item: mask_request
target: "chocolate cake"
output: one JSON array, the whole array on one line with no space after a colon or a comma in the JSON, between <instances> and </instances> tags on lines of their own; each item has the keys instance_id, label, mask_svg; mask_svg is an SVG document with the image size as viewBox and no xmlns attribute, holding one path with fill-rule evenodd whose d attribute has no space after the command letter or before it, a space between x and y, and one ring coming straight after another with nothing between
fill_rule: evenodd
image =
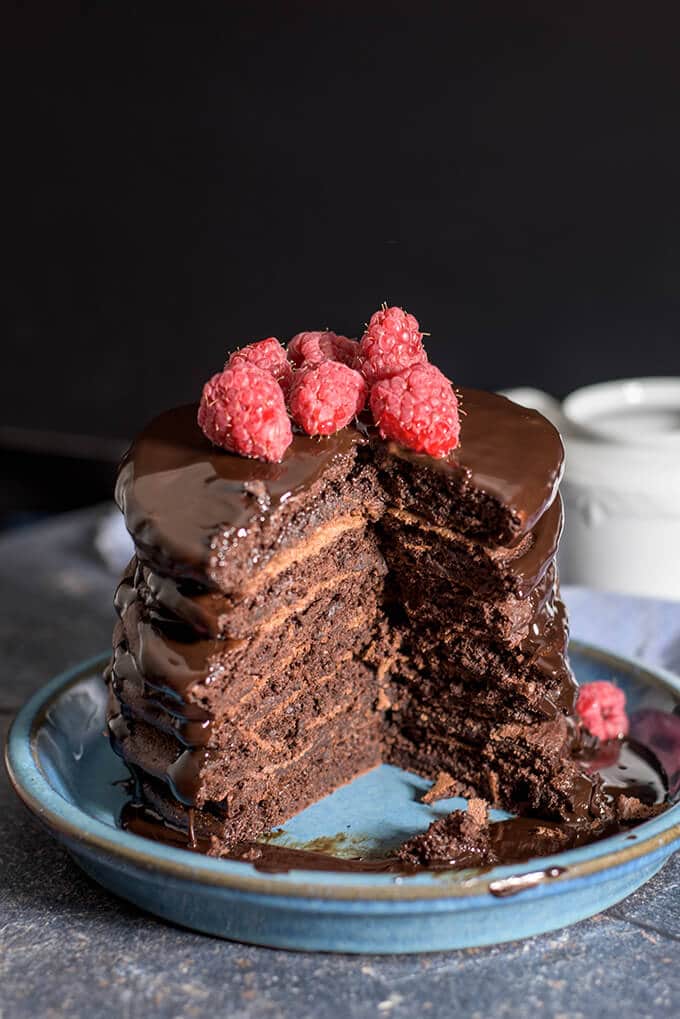
<instances>
[{"instance_id":1,"label":"chocolate cake","mask_svg":"<svg viewBox=\"0 0 680 1019\"><path fill-rule=\"evenodd\" d=\"M559 434L544 417L496 395L463 388L460 446L437 459L382 437L372 420L359 418L325 438L295 433L280 463L249 459L213 446L198 426L195 404L162 414L136 439L121 465L116 494L137 551L116 593L117 624L109 676L111 699L109 726L114 748L134 770L143 800L169 823L209 842L215 854L262 834L381 761L430 777L449 775L451 790L521 815L584 825L605 823L615 809L598 776L589 773L580 755L579 726L574 717L576 685L566 661L567 623L554 562L563 521L559 485L564 454ZM459 819L451 822L459 839L467 837Z\"/></svg>"}]
</instances>

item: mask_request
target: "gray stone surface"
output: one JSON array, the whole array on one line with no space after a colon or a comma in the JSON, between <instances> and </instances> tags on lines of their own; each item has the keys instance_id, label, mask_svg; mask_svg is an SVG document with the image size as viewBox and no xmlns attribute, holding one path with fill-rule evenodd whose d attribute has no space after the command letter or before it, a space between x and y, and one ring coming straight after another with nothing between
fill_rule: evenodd
<instances>
[{"instance_id":1,"label":"gray stone surface","mask_svg":"<svg viewBox=\"0 0 680 1019\"><path fill-rule=\"evenodd\" d=\"M0 778L0 1019L67 1016L198 1017L337 1019L456 1017L513 1019L533 1015L564 1019L669 1017L680 1013L680 856L676 856L649 884L615 909L563 931L504 946L412 957L354 957L290 953L227 943L166 925L114 898L86 879L59 846L39 829L13 795L3 772ZM87 511L0 539L0 723L3 742L10 716L30 692L55 673L105 648L110 637L112 579L89 550L97 511ZM571 590L569 597L575 634L680 671L680 608Z\"/></svg>"}]
</instances>

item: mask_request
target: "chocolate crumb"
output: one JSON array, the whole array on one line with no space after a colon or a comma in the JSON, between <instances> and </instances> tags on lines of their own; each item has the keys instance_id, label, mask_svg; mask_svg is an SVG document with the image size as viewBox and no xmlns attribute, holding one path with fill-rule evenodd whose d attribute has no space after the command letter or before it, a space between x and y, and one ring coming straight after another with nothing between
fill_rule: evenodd
<instances>
[{"instance_id":1,"label":"chocolate crumb","mask_svg":"<svg viewBox=\"0 0 680 1019\"><path fill-rule=\"evenodd\" d=\"M644 803L636 797L629 797L621 794L617 799L617 811L619 819L623 821L639 821L649 819L656 816L665 810L667 805L664 803L659 803L650 805Z\"/></svg>"},{"instance_id":2,"label":"chocolate crumb","mask_svg":"<svg viewBox=\"0 0 680 1019\"><path fill-rule=\"evenodd\" d=\"M380 689L378 695L375 706L376 710L381 711L385 711L392 707L392 703L388 697L383 689Z\"/></svg>"},{"instance_id":3,"label":"chocolate crumb","mask_svg":"<svg viewBox=\"0 0 680 1019\"><path fill-rule=\"evenodd\" d=\"M468 819L480 827L484 827L488 825L489 817L489 809L488 804L484 799L478 798L473 798L468 801L467 813Z\"/></svg>"},{"instance_id":4,"label":"chocolate crumb","mask_svg":"<svg viewBox=\"0 0 680 1019\"><path fill-rule=\"evenodd\" d=\"M490 849L489 833L488 804L483 799L473 799L469 801L467 811L457 810L446 816L432 822L427 831L408 840L397 849L395 855L404 862L414 865L426 865L449 863L454 864L463 858L470 865L487 863Z\"/></svg>"},{"instance_id":5,"label":"chocolate crumb","mask_svg":"<svg viewBox=\"0 0 680 1019\"><path fill-rule=\"evenodd\" d=\"M254 861L259 860L262 856L262 849L256 845L251 845L240 854L240 859L248 861Z\"/></svg>"},{"instance_id":6,"label":"chocolate crumb","mask_svg":"<svg viewBox=\"0 0 680 1019\"><path fill-rule=\"evenodd\" d=\"M439 800L451 797L457 795L457 788L459 784L451 775L443 771L439 771L435 781L431 787L421 796L421 803L430 804Z\"/></svg>"}]
</instances>

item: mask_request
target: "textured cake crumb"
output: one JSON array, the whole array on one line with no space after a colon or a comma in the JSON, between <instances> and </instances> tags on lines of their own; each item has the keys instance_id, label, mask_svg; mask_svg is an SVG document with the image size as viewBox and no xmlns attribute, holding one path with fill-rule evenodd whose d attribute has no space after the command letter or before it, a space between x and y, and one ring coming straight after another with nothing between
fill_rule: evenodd
<instances>
[{"instance_id":1,"label":"textured cake crumb","mask_svg":"<svg viewBox=\"0 0 680 1019\"><path fill-rule=\"evenodd\" d=\"M442 771L438 771L434 784L421 796L421 803L430 804L439 800L458 795L457 790L459 784L449 773Z\"/></svg>"},{"instance_id":2,"label":"textured cake crumb","mask_svg":"<svg viewBox=\"0 0 680 1019\"><path fill-rule=\"evenodd\" d=\"M636 821L645 820L653 817L662 812L666 809L666 804L646 804L637 798L620 795L617 799L617 813L620 820L625 821Z\"/></svg>"},{"instance_id":3,"label":"textured cake crumb","mask_svg":"<svg viewBox=\"0 0 680 1019\"><path fill-rule=\"evenodd\" d=\"M490 850L488 804L484 799L474 798L469 801L467 811L457 810L446 816L432 822L427 831L408 840L397 849L395 855L405 863L417 866L429 866L435 864L454 863L462 858L481 863L485 862Z\"/></svg>"}]
</instances>

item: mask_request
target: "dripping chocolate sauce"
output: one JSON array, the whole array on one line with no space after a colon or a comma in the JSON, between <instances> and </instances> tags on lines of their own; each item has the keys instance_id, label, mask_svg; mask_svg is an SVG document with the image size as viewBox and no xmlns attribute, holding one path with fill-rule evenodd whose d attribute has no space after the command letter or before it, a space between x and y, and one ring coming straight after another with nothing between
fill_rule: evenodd
<instances>
[{"instance_id":1,"label":"dripping chocolate sauce","mask_svg":"<svg viewBox=\"0 0 680 1019\"><path fill-rule=\"evenodd\" d=\"M293 870L326 871L410 876L420 872L443 871L472 868L483 871L495 866L524 863L532 859L575 848L628 830L638 822L610 822L594 828L582 823L559 822L529 817L516 817L490 823L488 848L480 852L475 849L463 851L449 859L426 865L409 864L392 855L341 855L347 848L342 835L298 846L276 844L270 840L241 842L234 845L224 858L251 863L256 870L265 873L283 873ZM644 805L662 809L668 798L668 785L663 769L650 750L633 740L627 739L600 747L592 762L592 768L601 774L606 794L613 798L625 795L639 799ZM196 833L193 808L188 812L188 829L173 826L133 794L121 812L121 826L134 834L175 847L206 854L211 852L211 839ZM494 882L491 893L502 897L514 894L546 878L558 877L565 868L553 867L521 876L524 880Z\"/></svg>"},{"instance_id":2,"label":"dripping chocolate sauce","mask_svg":"<svg viewBox=\"0 0 680 1019\"><path fill-rule=\"evenodd\" d=\"M195 407L186 407L159 417L138 439L122 465L116 495L138 549L145 551L145 575L123 579L116 607L128 623L124 638L115 649L110 681L115 695L140 687L154 694L142 704L149 723L179 739L185 748L171 774L162 775L177 800L187 805L187 827L173 827L134 796L123 810L122 823L129 831L195 852L210 852L211 844L196 828L197 817L191 805L212 722L209 713L186 704L185 694L205 672L218 632L219 598L200 586L205 577L206 541L219 532L225 541L282 504L290 495L313 484L333 457L353 455L354 447L370 440L363 430L345 429L321 442L300 435L282 464L264 465L214 450L197 428ZM507 403L489 394L465 391L468 414L464 447L448 461L427 461L428 467L466 477L472 486L496 496L504 505L518 506L514 528L497 538L507 545L527 542L515 562L518 598L536 590L554 557L562 525L561 501L555 495L562 467L562 449L556 431L532 411L507 413ZM488 860L464 853L441 864L442 870L521 862L611 835L625 826L592 828L580 823L559 823L523 817L491 824ZM258 870L273 873L297 869L406 874L418 870L391 856L343 858L318 848L282 846L267 841L242 843L232 849L231 858L251 862ZM607 760L593 761L611 798L626 794L649 805L664 803L669 789L661 767L636 743L625 740ZM144 581L155 601L166 604L198 637L189 641L175 631L176 622L144 613L135 592ZM561 664L539 629L532 634L543 650L543 672L554 673ZM520 469L508 471L508 463L525 457L525 448L532 448L536 469L530 476ZM546 703L546 715L572 709L573 685L564 679L565 703ZM531 875L524 875L524 885L498 886L493 894L506 895L530 886ZM109 722L115 745L116 727L126 725L123 711ZM185 493L201 490L201 514ZM419 463L423 457L398 449L391 453ZM531 880L560 876L557 868L550 868ZM198 590L185 592L184 585L194 583ZM510 487L502 479L508 475L514 479ZM156 639L156 631L165 631L162 640Z\"/></svg>"}]
</instances>

